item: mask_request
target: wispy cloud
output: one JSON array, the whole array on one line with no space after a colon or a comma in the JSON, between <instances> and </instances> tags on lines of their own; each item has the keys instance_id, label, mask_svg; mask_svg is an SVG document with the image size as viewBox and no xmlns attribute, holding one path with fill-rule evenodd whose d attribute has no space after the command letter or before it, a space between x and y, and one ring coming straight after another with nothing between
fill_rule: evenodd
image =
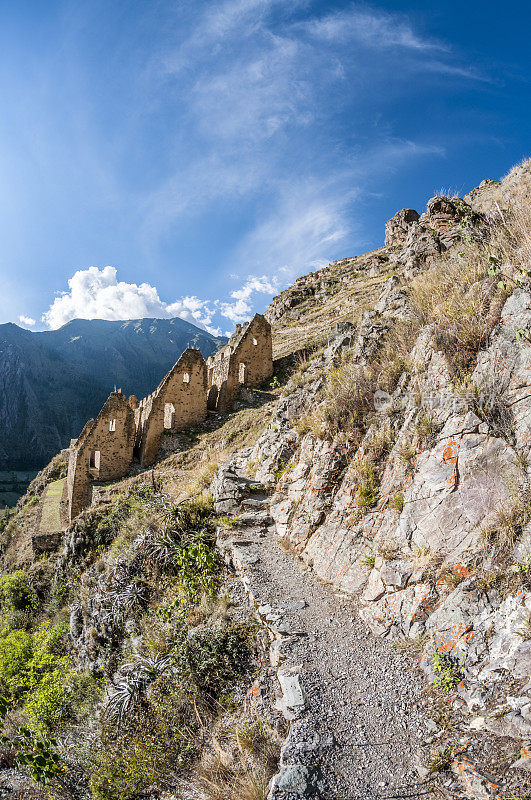
<instances>
[{"instance_id":1,"label":"wispy cloud","mask_svg":"<svg viewBox=\"0 0 531 800\"><path fill-rule=\"evenodd\" d=\"M298 26L314 37L331 43L344 42L358 42L372 48L382 49L389 48L402 48L420 51L448 51L448 46L435 40L423 37L414 31L409 21L401 15L386 13L376 10L361 9L357 6L353 5L347 9L328 14L319 18L309 19Z\"/></svg>"},{"instance_id":2,"label":"wispy cloud","mask_svg":"<svg viewBox=\"0 0 531 800\"><path fill-rule=\"evenodd\" d=\"M394 118L398 104L408 104L422 79L423 85L484 80L478 72L445 43L420 30L407 15L354 4L326 14L315 14L307 0L228 0L219 3L186 0L160 11L167 25L156 27L154 48L127 51L121 86L129 104L116 130L106 126L100 142L88 136L82 152L107 206L120 219L133 219L132 247L139 252L137 268L150 267L149 283L119 281L114 267L78 269L41 318L46 325L54 328L75 317L116 319L146 316L180 316L213 331L247 317L298 275L321 267L331 259L353 254L366 244L360 222L360 205L395 169L444 155L443 134L435 142L420 134L415 141L408 125L403 139L395 131ZM205 241L214 227L212 246L203 248L216 276L205 288L189 283L176 300L182 242L192 229L204 231ZM129 184L129 156L141 163L147 141L162 154L136 183ZM78 128L68 140L80 142L90 112L76 114ZM230 234L221 233L225 213L230 221ZM193 241L187 240L187 257L192 260ZM19 305L35 314L31 304ZM69 163L78 162L75 149Z\"/></svg>"},{"instance_id":3,"label":"wispy cloud","mask_svg":"<svg viewBox=\"0 0 531 800\"><path fill-rule=\"evenodd\" d=\"M352 230L352 221L348 217L349 206L357 190L337 185L333 180L329 186L310 181L299 186L286 184L279 188L280 195L276 204L266 212L261 220L238 244L231 260L238 264L245 264L256 274L257 270L274 277L276 287L303 273L325 265L337 247Z\"/></svg>"},{"instance_id":4,"label":"wispy cloud","mask_svg":"<svg viewBox=\"0 0 531 800\"><path fill-rule=\"evenodd\" d=\"M230 254L230 272L245 270L249 242L280 242L283 237L267 237L268 217L280 222L290 240L300 242L299 258L280 252L280 244L261 254L266 263L288 261L302 269L325 259L330 239L320 233L320 222L335 213L334 231L341 230L345 240L355 225L355 213L351 204L346 215L345 184L357 175L357 183L349 186L350 195L360 196L367 184L367 170L362 171L372 149L388 155L387 167L394 168L394 140L388 131L371 131L374 141L347 153L329 143L336 124L345 125L338 117L350 108L349 136L367 138L363 114L357 111L377 96L383 101L388 94L411 91L411 78L425 69L465 80L476 77L467 65L460 64L445 43L417 32L406 16L355 5L324 16L298 15L306 3L283 0L234 0L217 5L197 6L198 11L177 46L158 56L156 67L183 105L183 127L178 136L192 136L198 148L188 147L185 160L144 200L142 233L146 249L153 250L165 232L191 215L202 215L223 201L249 203L266 214L256 216L255 226L245 232ZM296 214L281 214L286 202L286 183L329 184L323 195L316 192ZM441 153L439 145L412 142L400 152L400 160ZM307 228L316 208L320 208L316 230L299 237L296 228ZM332 171L336 177L335 189L327 179Z\"/></svg>"},{"instance_id":5,"label":"wispy cloud","mask_svg":"<svg viewBox=\"0 0 531 800\"><path fill-rule=\"evenodd\" d=\"M31 327L35 326L36 322L36 320L35 320L29 316L23 315L24 314L20 315L19 316L19 322L23 325L28 326L26 327Z\"/></svg>"},{"instance_id":6,"label":"wispy cloud","mask_svg":"<svg viewBox=\"0 0 531 800\"><path fill-rule=\"evenodd\" d=\"M437 73L467 80L478 81L488 83L495 83L496 81L490 75L480 72L475 68L471 66L466 66L444 62L439 60L425 61L424 69L429 72Z\"/></svg>"}]
</instances>

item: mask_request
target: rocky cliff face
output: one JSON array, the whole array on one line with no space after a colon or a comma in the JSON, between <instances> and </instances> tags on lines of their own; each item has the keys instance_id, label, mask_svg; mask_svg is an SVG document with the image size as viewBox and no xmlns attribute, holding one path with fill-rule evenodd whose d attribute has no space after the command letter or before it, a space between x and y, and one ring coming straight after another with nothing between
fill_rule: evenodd
<instances>
[{"instance_id":1,"label":"rocky cliff face","mask_svg":"<svg viewBox=\"0 0 531 800\"><path fill-rule=\"evenodd\" d=\"M386 246L376 254L360 258L368 277L386 274L379 296L356 324L343 323L290 380L269 427L247 456L248 470L273 490L269 508L279 540L321 579L354 599L356 611L371 632L415 653L428 681L442 690L469 740L465 747L453 737L447 747L448 762L456 776L455 789L477 798L503 796L499 785L510 779L494 773L486 753L514 751L513 768L531 770L531 506L529 457L531 425L531 305L529 243L531 167L518 167L502 182L487 181L464 199L434 197L422 215L406 208L386 225ZM354 260L345 260L302 279L276 299L266 313L278 325L277 341L283 341L285 331L314 313L314 305L333 304L339 290L330 276L351 280Z\"/></svg>"}]
</instances>

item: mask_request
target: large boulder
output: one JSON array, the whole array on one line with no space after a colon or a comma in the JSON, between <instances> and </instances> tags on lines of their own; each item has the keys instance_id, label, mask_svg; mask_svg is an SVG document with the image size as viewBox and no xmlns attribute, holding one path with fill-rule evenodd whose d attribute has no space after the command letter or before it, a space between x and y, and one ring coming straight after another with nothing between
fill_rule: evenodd
<instances>
[{"instance_id":1,"label":"large boulder","mask_svg":"<svg viewBox=\"0 0 531 800\"><path fill-rule=\"evenodd\" d=\"M418 222L420 216L416 210L410 208L406 208L399 211L385 224L385 246L391 246L404 245L410 228L413 223Z\"/></svg>"},{"instance_id":2,"label":"large boulder","mask_svg":"<svg viewBox=\"0 0 531 800\"><path fill-rule=\"evenodd\" d=\"M242 500L250 495L249 480L237 474L234 465L230 462L220 466L215 473L211 486L215 513L224 514L232 512L240 508Z\"/></svg>"}]
</instances>

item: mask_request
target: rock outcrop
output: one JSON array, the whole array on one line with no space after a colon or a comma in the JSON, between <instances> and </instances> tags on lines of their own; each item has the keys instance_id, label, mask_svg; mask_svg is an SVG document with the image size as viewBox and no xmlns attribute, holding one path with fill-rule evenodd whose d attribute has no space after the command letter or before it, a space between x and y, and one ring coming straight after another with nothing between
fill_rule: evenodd
<instances>
[{"instance_id":1,"label":"rock outcrop","mask_svg":"<svg viewBox=\"0 0 531 800\"><path fill-rule=\"evenodd\" d=\"M526 269L500 264L489 249L496 215L505 225L515 198L528 197L531 171L528 164L500 184L488 180L464 199L433 197L422 216L408 208L397 214L386 226L386 255L403 269L403 277L390 276L357 326L341 323L305 372L305 386L287 397L313 411L320 407L326 420L328 401L319 378L346 361L368 369L376 360L389 332L399 325L418 328L406 365L392 393L375 391L373 412L361 439L301 428L297 421L273 422L252 454L260 462L261 446L267 441L267 453L280 453L260 478L271 484L274 467L279 466L270 506L277 537L322 579L354 599L360 616L373 634L420 648L420 665L429 680L446 689L453 707L467 719L473 734L489 748L503 747L502 738L512 737L520 754L513 768L528 771L531 734L531 506L529 461L531 440L531 296ZM463 243L492 265L489 275L502 275L498 285L486 276L470 290L484 292L485 328L473 368L464 380L444 344L446 334L430 323L421 325L406 282L414 275L460 259ZM468 797L495 797L478 759L476 767L462 754L451 765ZM299 302L301 289L285 297L284 305L274 300L270 313L277 321ZM361 468L368 461L376 476L369 492ZM306 289L314 293L321 273L313 274ZM526 265L527 251L522 246L514 256ZM375 449L377 437L386 442Z\"/></svg>"}]
</instances>

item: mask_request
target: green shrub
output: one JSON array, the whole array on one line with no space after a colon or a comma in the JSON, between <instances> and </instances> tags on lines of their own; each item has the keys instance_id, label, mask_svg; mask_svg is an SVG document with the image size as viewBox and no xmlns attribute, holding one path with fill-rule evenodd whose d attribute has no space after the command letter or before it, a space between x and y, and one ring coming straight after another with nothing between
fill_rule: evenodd
<instances>
[{"instance_id":1,"label":"green shrub","mask_svg":"<svg viewBox=\"0 0 531 800\"><path fill-rule=\"evenodd\" d=\"M175 775L176 771L186 765L196 754L201 742L199 716L204 722L208 717L208 713L193 695L188 694L179 687L175 680L162 677L151 687L149 699L132 714L118 734L115 727L104 724L101 739L93 748L90 786L93 800L136 800L148 787L162 782Z\"/></svg>"},{"instance_id":2,"label":"green shrub","mask_svg":"<svg viewBox=\"0 0 531 800\"><path fill-rule=\"evenodd\" d=\"M0 684L2 688L2 693L6 695L11 702L16 701L31 688L32 682L28 668L33 656L33 637L24 630L13 630L8 632L6 636L0 639Z\"/></svg>"},{"instance_id":3,"label":"green shrub","mask_svg":"<svg viewBox=\"0 0 531 800\"><path fill-rule=\"evenodd\" d=\"M208 528L212 528L213 524L212 516L213 510L213 502L212 495L208 494L202 494L195 498L182 503L171 512L174 523L178 530L184 532L196 531Z\"/></svg>"},{"instance_id":4,"label":"green shrub","mask_svg":"<svg viewBox=\"0 0 531 800\"><path fill-rule=\"evenodd\" d=\"M52 728L62 719L70 713L75 697L74 689L78 678L65 649L66 622L55 625L45 622L32 634L23 630L10 630L0 640L0 685L2 693L6 696L11 705L21 706L31 725L36 731L45 731Z\"/></svg>"},{"instance_id":5,"label":"green shrub","mask_svg":"<svg viewBox=\"0 0 531 800\"><path fill-rule=\"evenodd\" d=\"M253 632L247 624L232 624L222 630L189 637L184 628L170 655L179 675L179 681L191 691L201 694L207 698L218 698L227 685L237 677L248 666L250 655L249 638Z\"/></svg>"},{"instance_id":6,"label":"green shrub","mask_svg":"<svg viewBox=\"0 0 531 800\"><path fill-rule=\"evenodd\" d=\"M464 678L463 665L455 655L448 653L441 653L437 651L433 655L433 664L434 670L437 674L434 683L444 692L449 692L456 688Z\"/></svg>"},{"instance_id":7,"label":"green shrub","mask_svg":"<svg viewBox=\"0 0 531 800\"><path fill-rule=\"evenodd\" d=\"M59 722L70 714L72 706L73 685L76 675L75 670L67 670L61 668L45 673L42 679L31 693L23 706L23 710L31 724L37 730L53 730Z\"/></svg>"},{"instance_id":8,"label":"green shrub","mask_svg":"<svg viewBox=\"0 0 531 800\"><path fill-rule=\"evenodd\" d=\"M250 641L255 629L244 624L232 624L220 630L191 635L182 619L167 657L141 659L136 665L128 665L130 677L137 678L140 674L138 669L152 666L153 682L149 681L149 691L138 692L132 703L124 703L120 716L104 713L101 740L93 748L90 784L93 800L136 800L148 787L166 780L198 754L201 743L201 732L217 712L224 693L231 688L239 675L248 667L251 653ZM169 660L171 668L165 663Z\"/></svg>"},{"instance_id":9,"label":"green shrub","mask_svg":"<svg viewBox=\"0 0 531 800\"><path fill-rule=\"evenodd\" d=\"M31 612L35 611L38 605L38 601L35 591L29 581L27 574L22 569L0 577L0 605L3 611L22 611Z\"/></svg>"},{"instance_id":10,"label":"green shrub","mask_svg":"<svg viewBox=\"0 0 531 800\"><path fill-rule=\"evenodd\" d=\"M147 569L151 569L158 577L163 574L174 574L190 600L195 600L203 591L212 594L218 585L221 571L221 563L215 547L215 535L212 499L210 495L202 495L196 499L183 503L167 512L165 526L160 530L146 533L143 538L143 545L148 564Z\"/></svg>"},{"instance_id":11,"label":"green shrub","mask_svg":"<svg viewBox=\"0 0 531 800\"><path fill-rule=\"evenodd\" d=\"M56 750L57 741L46 737L39 737L26 726L18 728L16 737L12 740L5 739L5 742L16 750L16 763L21 766L25 766L29 768L34 781L44 786L63 773L64 769L61 763L60 757Z\"/></svg>"}]
</instances>

